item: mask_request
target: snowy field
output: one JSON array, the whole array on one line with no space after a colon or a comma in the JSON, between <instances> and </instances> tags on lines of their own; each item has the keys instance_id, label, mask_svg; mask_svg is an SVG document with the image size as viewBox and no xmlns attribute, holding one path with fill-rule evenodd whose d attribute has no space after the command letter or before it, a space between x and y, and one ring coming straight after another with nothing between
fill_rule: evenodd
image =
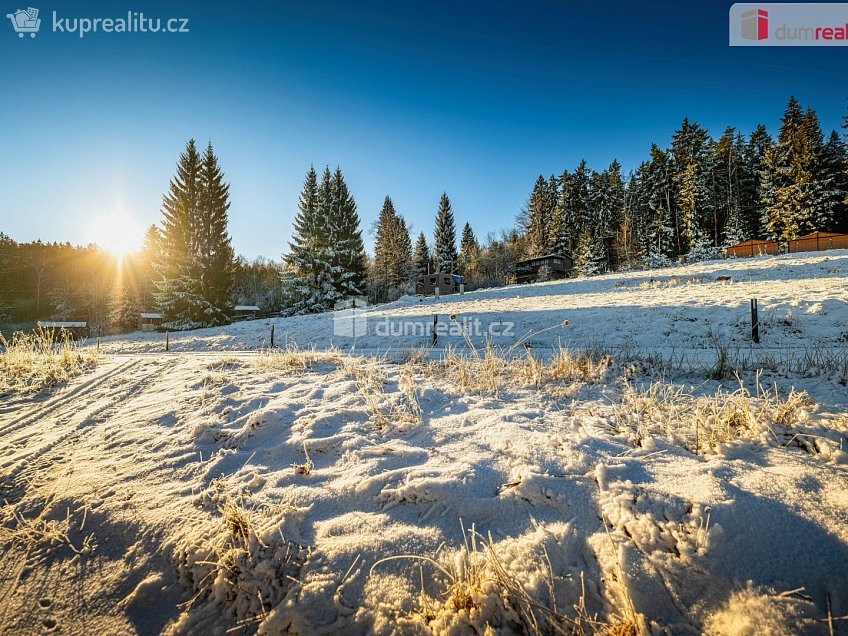
<instances>
[{"instance_id":1,"label":"snowy field","mask_svg":"<svg viewBox=\"0 0 848 636\"><path fill-rule=\"evenodd\" d=\"M355 342L334 336L331 315L275 320L277 344L298 343L300 353L243 351L266 345L270 320L171 336L171 353L164 353L162 334L141 334L101 341L104 358L96 369L52 393L0 397L0 486L3 490L0 625L5 633L287 633L848 634L848 371L842 358L848 335L848 252L698 264L669 269L477 292L425 301L409 298L368 311L368 334ZM381 320L430 321L433 313L515 324L515 334L496 341L504 347L522 343L515 360L466 351L470 359L409 352L427 343L421 335L401 336L387 343L372 331ZM744 368L739 378L716 364L716 338L727 349L750 352L750 297L760 300L763 369ZM590 356L564 354L553 347L560 343L594 348ZM462 334L440 338L440 344L465 344Z\"/></svg>"},{"instance_id":2,"label":"snowy field","mask_svg":"<svg viewBox=\"0 0 848 636\"><path fill-rule=\"evenodd\" d=\"M435 313L445 329L452 314L471 332L476 320L482 327L473 339L478 345L490 335L495 343L510 346L521 340L540 349L563 343L580 347L602 345L634 351L684 355L713 350L711 333L732 349L750 350L750 299L758 298L761 329L761 350L848 346L848 251L836 250L826 252L702 263L657 270L615 274L583 279L512 286L443 297L439 300L409 297L367 310L366 335L355 338L334 335L332 314L242 322L219 329L170 334L172 351L239 350L262 348L269 345L271 325L275 325L275 344L339 348L373 352L403 351L432 344L429 336L420 330L431 327ZM164 334L138 334L102 340L104 351L137 352L164 350ZM464 336L455 330L439 338L439 345L464 346ZM567 328L553 328L565 320L570 321ZM510 334L502 334L511 322Z\"/></svg>"}]
</instances>

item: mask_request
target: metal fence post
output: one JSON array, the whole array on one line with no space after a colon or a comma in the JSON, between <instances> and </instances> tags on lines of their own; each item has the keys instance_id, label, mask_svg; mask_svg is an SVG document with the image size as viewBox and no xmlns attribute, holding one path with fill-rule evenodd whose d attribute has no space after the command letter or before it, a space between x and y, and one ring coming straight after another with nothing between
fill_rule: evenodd
<instances>
[{"instance_id":1,"label":"metal fence post","mask_svg":"<svg viewBox=\"0 0 848 636\"><path fill-rule=\"evenodd\" d=\"M273 322L271 326L270 345L272 347L274 347L275 325Z\"/></svg>"},{"instance_id":2,"label":"metal fence post","mask_svg":"<svg viewBox=\"0 0 848 636\"><path fill-rule=\"evenodd\" d=\"M438 340L437 330L438 324L438 315L434 313L433 318L433 324L432 345L434 348L437 344Z\"/></svg>"},{"instance_id":3,"label":"metal fence post","mask_svg":"<svg viewBox=\"0 0 848 636\"><path fill-rule=\"evenodd\" d=\"M751 308L752 338L753 342L758 344L760 341L759 333L758 310L758 303L757 299L751 299Z\"/></svg>"},{"instance_id":4,"label":"metal fence post","mask_svg":"<svg viewBox=\"0 0 848 636\"><path fill-rule=\"evenodd\" d=\"M166 344L165 351L168 352L169 350L169 331L166 330Z\"/></svg>"}]
</instances>

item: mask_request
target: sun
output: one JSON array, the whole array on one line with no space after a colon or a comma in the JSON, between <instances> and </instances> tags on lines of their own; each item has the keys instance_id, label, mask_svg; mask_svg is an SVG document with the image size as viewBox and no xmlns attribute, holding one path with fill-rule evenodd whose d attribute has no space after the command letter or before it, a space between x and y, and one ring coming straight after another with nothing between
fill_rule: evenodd
<instances>
[{"instance_id":1,"label":"sun","mask_svg":"<svg viewBox=\"0 0 848 636\"><path fill-rule=\"evenodd\" d=\"M88 233L92 241L105 250L120 258L136 252L141 248L143 238L144 228L140 222L128 213L122 210L118 210L112 213L99 215L92 220Z\"/></svg>"}]
</instances>

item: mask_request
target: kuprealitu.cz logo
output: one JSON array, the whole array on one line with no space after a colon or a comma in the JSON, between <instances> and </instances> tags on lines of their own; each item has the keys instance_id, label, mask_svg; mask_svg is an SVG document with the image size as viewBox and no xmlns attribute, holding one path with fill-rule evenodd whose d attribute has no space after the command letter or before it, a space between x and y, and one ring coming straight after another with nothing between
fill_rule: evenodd
<instances>
[{"instance_id":1,"label":"kuprealitu.cz logo","mask_svg":"<svg viewBox=\"0 0 848 636\"><path fill-rule=\"evenodd\" d=\"M129 11L124 15L108 17L63 17L52 11L52 33L73 34L83 38L90 34L103 33L109 34L120 33L134 33L147 34L162 33L169 34L190 32L189 19L181 17L150 17L139 11ZM31 38L35 38L42 25L39 8L28 7L5 15L11 22L13 30L22 39L28 34Z\"/></svg>"},{"instance_id":2,"label":"kuprealitu.cz logo","mask_svg":"<svg viewBox=\"0 0 848 636\"><path fill-rule=\"evenodd\" d=\"M40 28L41 22L39 16L39 10L35 8L30 7L25 10L19 9L15 12L5 16L10 19L15 32L22 38L28 33L31 38L35 38Z\"/></svg>"}]
</instances>

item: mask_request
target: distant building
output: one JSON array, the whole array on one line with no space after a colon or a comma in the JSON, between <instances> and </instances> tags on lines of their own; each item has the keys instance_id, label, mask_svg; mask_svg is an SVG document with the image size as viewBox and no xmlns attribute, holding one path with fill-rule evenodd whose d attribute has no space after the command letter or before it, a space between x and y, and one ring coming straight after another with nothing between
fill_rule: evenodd
<instances>
[{"instance_id":1,"label":"distant building","mask_svg":"<svg viewBox=\"0 0 848 636\"><path fill-rule=\"evenodd\" d=\"M79 321L37 321L38 328L53 332L55 336L61 337L64 333L73 338L86 338L91 334L87 322Z\"/></svg>"},{"instance_id":2,"label":"distant building","mask_svg":"<svg viewBox=\"0 0 848 636\"><path fill-rule=\"evenodd\" d=\"M775 255L779 253L777 242L752 239L727 248L726 253L728 257L753 257L763 255Z\"/></svg>"},{"instance_id":3,"label":"distant building","mask_svg":"<svg viewBox=\"0 0 848 636\"><path fill-rule=\"evenodd\" d=\"M848 249L848 235L842 234L817 231L782 244L777 242L752 239L727 248L726 253L727 257L753 257L763 255L776 255L783 252L792 253L818 251L834 249Z\"/></svg>"},{"instance_id":4,"label":"distant building","mask_svg":"<svg viewBox=\"0 0 848 636\"><path fill-rule=\"evenodd\" d=\"M515 269L517 283L523 283L549 279L560 279L569 277L574 274L574 265L572 257L562 254L550 254L517 262Z\"/></svg>"},{"instance_id":5,"label":"distant building","mask_svg":"<svg viewBox=\"0 0 848 636\"><path fill-rule=\"evenodd\" d=\"M251 320L256 318L260 311L260 307L253 305L238 305L233 308L233 320Z\"/></svg>"},{"instance_id":6,"label":"distant building","mask_svg":"<svg viewBox=\"0 0 848 636\"><path fill-rule=\"evenodd\" d=\"M435 290L438 286L440 295L457 293L460 289L460 285L463 284L463 277L458 275L439 273L420 275L416 281L416 286L415 293L422 295L435 295Z\"/></svg>"},{"instance_id":7,"label":"distant building","mask_svg":"<svg viewBox=\"0 0 848 636\"><path fill-rule=\"evenodd\" d=\"M158 330L163 321L163 314L159 313L141 312L140 315L140 327L142 332L154 332Z\"/></svg>"},{"instance_id":8,"label":"distant building","mask_svg":"<svg viewBox=\"0 0 848 636\"><path fill-rule=\"evenodd\" d=\"M835 249L848 249L848 235L844 234L817 231L790 241L787 246L789 253L817 251Z\"/></svg>"}]
</instances>

